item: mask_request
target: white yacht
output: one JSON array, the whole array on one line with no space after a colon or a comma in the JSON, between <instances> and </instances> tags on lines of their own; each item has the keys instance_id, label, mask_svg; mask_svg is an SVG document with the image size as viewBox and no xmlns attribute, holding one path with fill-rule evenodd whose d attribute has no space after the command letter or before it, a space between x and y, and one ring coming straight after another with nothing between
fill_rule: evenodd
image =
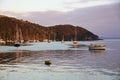
<instances>
[{"instance_id":1,"label":"white yacht","mask_svg":"<svg viewBox=\"0 0 120 80\"><path fill-rule=\"evenodd\" d=\"M105 50L106 46L102 44L90 44L89 49L90 50Z\"/></svg>"}]
</instances>

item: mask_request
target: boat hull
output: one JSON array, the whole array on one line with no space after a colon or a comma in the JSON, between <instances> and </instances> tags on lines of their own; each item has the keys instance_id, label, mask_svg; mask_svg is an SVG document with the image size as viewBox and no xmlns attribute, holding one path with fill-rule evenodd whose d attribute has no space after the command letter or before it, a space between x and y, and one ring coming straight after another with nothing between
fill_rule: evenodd
<instances>
[{"instance_id":1,"label":"boat hull","mask_svg":"<svg viewBox=\"0 0 120 80\"><path fill-rule=\"evenodd\" d=\"M89 47L89 50L105 50L105 47Z\"/></svg>"},{"instance_id":2,"label":"boat hull","mask_svg":"<svg viewBox=\"0 0 120 80\"><path fill-rule=\"evenodd\" d=\"M21 45L19 44L14 44L15 47L19 47Z\"/></svg>"},{"instance_id":3,"label":"boat hull","mask_svg":"<svg viewBox=\"0 0 120 80\"><path fill-rule=\"evenodd\" d=\"M78 41L73 41L74 46L75 45L78 45Z\"/></svg>"},{"instance_id":4,"label":"boat hull","mask_svg":"<svg viewBox=\"0 0 120 80\"><path fill-rule=\"evenodd\" d=\"M92 44L89 46L89 50L105 50L106 46L102 44Z\"/></svg>"}]
</instances>

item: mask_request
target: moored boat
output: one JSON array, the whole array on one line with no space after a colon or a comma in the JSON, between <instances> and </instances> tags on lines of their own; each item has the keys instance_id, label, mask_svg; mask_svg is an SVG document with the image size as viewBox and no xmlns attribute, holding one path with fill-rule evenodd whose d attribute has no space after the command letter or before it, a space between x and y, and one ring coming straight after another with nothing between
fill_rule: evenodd
<instances>
[{"instance_id":1,"label":"moored boat","mask_svg":"<svg viewBox=\"0 0 120 80\"><path fill-rule=\"evenodd\" d=\"M15 47L19 47L24 41L23 38L21 28L18 27L18 24L16 24L16 41L15 39L14 45Z\"/></svg>"},{"instance_id":2,"label":"moored boat","mask_svg":"<svg viewBox=\"0 0 120 80\"><path fill-rule=\"evenodd\" d=\"M73 41L74 46L75 45L78 45L78 41Z\"/></svg>"},{"instance_id":3,"label":"moored boat","mask_svg":"<svg viewBox=\"0 0 120 80\"><path fill-rule=\"evenodd\" d=\"M20 45L20 43L19 42L15 42L14 45L15 47L19 47Z\"/></svg>"},{"instance_id":4,"label":"moored boat","mask_svg":"<svg viewBox=\"0 0 120 80\"><path fill-rule=\"evenodd\" d=\"M46 60L45 61L45 65L49 65L48 66L52 64L50 60L48 59Z\"/></svg>"},{"instance_id":5,"label":"moored boat","mask_svg":"<svg viewBox=\"0 0 120 80\"><path fill-rule=\"evenodd\" d=\"M105 50L106 48L106 46L102 44L90 44L89 49L90 50Z\"/></svg>"},{"instance_id":6,"label":"moored boat","mask_svg":"<svg viewBox=\"0 0 120 80\"><path fill-rule=\"evenodd\" d=\"M75 37L73 43L74 45L78 45L77 36L77 29L76 28L78 27L75 27Z\"/></svg>"}]
</instances>

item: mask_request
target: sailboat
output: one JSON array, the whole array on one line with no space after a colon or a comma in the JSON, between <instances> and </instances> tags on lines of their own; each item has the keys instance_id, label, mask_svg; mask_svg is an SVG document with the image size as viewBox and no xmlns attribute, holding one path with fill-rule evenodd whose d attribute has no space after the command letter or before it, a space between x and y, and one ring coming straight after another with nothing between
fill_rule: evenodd
<instances>
[{"instance_id":1,"label":"sailboat","mask_svg":"<svg viewBox=\"0 0 120 80\"><path fill-rule=\"evenodd\" d=\"M77 36L77 31L75 26L75 35L73 43L74 45L78 45Z\"/></svg>"},{"instance_id":2,"label":"sailboat","mask_svg":"<svg viewBox=\"0 0 120 80\"><path fill-rule=\"evenodd\" d=\"M48 43L52 42L51 41L50 39L51 37L50 38L51 31L48 27ZM50 30L50 31L49 32L49 30Z\"/></svg>"},{"instance_id":3,"label":"sailboat","mask_svg":"<svg viewBox=\"0 0 120 80\"><path fill-rule=\"evenodd\" d=\"M63 34L61 43L64 43L64 36Z\"/></svg>"},{"instance_id":4,"label":"sailboat","mask_svg":"<svg viewBox=\"0 0 120 80\"><path fill-rule=\"evenodd\" d=\"M52 42L51 41L50 38L50 34L48 37L48 43Z\"/></svg>"},{"instance_id":5,"label":"sailboat","mask_svg":"<svg viewBox=\"0 0 120 80\"><path fill-rule=\"evenodd\" d=\"M22 34L21 30L18 26L17 24L16 27L16 39L14 45L15 47L19 47L21 45L21 41L23 37L22 38Z\"/></svg>"},{"instance_id":6,"label":"sailboat","mask_svg":"<svg viewBox=\"0 0 120 80\"><path fill-rule=\"evenodd\" d=\"M56 40L56 35L55 28L52 30L54 30L53 33L54 38L53 36L54 40L53 38L54 43Z\"/></svg>"},{"instance_id":7,"label":"sailboat","mask_svg":"<svg viewBox=\"0 0 120 80\"><path fill-rule=\"evenodd\" d=\"M19 47L20 46L20 42L16 41L15 41L14 45L15 47Z\"/></svg>"}]
</instances>

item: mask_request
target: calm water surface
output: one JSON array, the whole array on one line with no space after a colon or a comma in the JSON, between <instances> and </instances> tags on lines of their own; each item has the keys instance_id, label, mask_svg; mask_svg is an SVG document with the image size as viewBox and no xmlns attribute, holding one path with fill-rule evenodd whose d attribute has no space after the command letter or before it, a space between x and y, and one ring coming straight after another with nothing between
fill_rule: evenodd
<instances>
[{"instance_id":1,"label":"calm water surface","mask_svg":"<svg viewBox=\"0 0 120 80\"><path fill-rule=\"evenodd\" d=\"M63 43L59 42L46 43L46 42L35 43L31 43L31 45L29 46L22 46L18 48L17 48L10 46L0 46L0 80L120 80L120 40L103 40L101 41L80 41L78 46L77 47L72 45L72 42L67 42ZM88 45L91 43L102 43L106 45L107 47L108 48L104 51L105 50L89 51L88 49ZM44 61L47 59L50 59L52 63L50 66L44 65Z\"/></svg>"}]
</instances>

